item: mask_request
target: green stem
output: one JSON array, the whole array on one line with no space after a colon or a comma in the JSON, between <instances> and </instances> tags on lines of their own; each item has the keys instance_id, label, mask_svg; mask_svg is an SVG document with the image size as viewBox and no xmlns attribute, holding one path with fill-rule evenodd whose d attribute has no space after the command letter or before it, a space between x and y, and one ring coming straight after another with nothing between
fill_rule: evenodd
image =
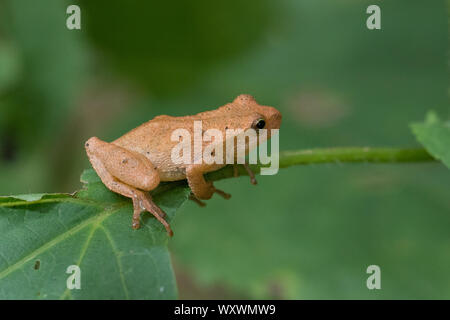
<instances>
[{"instance_id":1,"label":"green stem","mask_svg":"<svg viewBox=\"0 0 450 320\"><path fill-rule=\"evenodd\" d=\"M302 165L326 163L342 163L347 162L354 163L358 162L369 163L386 163L423 162L436 161L424 148L381 148L359 147L345 147L343 148L332 148L314 149L294 151L288 151L280 152L279 165L280 168L285 168L296 165ZM233 177L234 175L233 165L229 165L221 170L207 174L207 179L213 181ZM250 165L250 167L256 175L260 172L261 165ZM247 175L246 170L239 165L238 171L240 175Z\"/></svg>"},{"instance_id":2,"label":"green stem","mask_svg":"<svg viewBox=\"0 0 450 320\"><path fill-rule=\"evenodd\" d=\"M407 149L389 148L352 147L348 147L346 148L315 149L298 151L287 151L280 154L280 168L284 168L293 165L320 163L360 162L392 163L405 162L413 162L436 161L424 148L411 148Z\"/></svg>"},{"instance_id":3,"label":"green stem","mask_svg":"<svg viewBox=\"0 0 450 320\"><path fill-rule=\"evenodd\" d=\"M381 148L359 147L344 147L342 148L327 148L280 152L279 165L280 168L285 168L296 165L302 165L326 163L342 163L346 162L353 163L359 162L366 163L408 163L436 161L424 148ZM235 172L232 164L227 166L219 170L206 174L206 179L210 181L215 181L235 177ZM152 192L154 194L160 193L181 185L187 185L186 180L167 183L161 183L159 187ZM236 167L239 176L248 175L247 171L240 165ZM251 170L256 174L260 174L260 168L265 166L259 165L250 165Z\"/></svg>"}]
</instances>

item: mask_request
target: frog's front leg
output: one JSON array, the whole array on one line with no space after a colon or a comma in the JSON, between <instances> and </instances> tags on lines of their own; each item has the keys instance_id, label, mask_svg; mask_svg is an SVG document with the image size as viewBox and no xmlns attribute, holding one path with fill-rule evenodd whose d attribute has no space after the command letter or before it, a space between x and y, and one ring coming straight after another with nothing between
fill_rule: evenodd
<instances>
[{"instance_id":1,"label":"frog's front leg","mask_svg":"<svg viewBox=\"0 0 450 320\"><path fill-rule=\"evenodd\" d=\"M211 181L206 181L203 174L207 171L207 167L203 164L197 165L191 165L186 168L186 177L190 188L193 194L197 199L206 200L210 199L215 192L220 195L226 199L230 199L231 195L221 190L215 188Z\"/></svg>"},{"instance_id":2,"label":"frog's front leg","mask_svg":"<svg viewBox=\"0 0 450 320\"><path fill-rule=\"evenodd\" d=\"M140 227L140 215L143 210L147 211L153 214L164 226L171 237L173 234L169 224L164 220L165 213L152 201L151 195L146 192L152 190L158 186L160 179L157 171L149 160L140 154L133 152L113 144L105 142L95 137L93 137L86 142L85 146L90 161L93 167L106 187L112 191L132 199L134 210L132 222L132 227L136 229Z\"/></svg>"},{"instance_id":3,"label":"frog's front leg","mask_svg":"<svg viewBox=\"0 0 450 320\"><path fill-rule=\"evenodd\" d=\"M256 180L254 172L251 169L248 164L244 163L243 166L250 178L250 180L251 184L255 185L257 184L257 180ZM233 164L233 167L234 177L238 177L239 176L238 165L239 164Z\"/></svg>"}]
</instances>

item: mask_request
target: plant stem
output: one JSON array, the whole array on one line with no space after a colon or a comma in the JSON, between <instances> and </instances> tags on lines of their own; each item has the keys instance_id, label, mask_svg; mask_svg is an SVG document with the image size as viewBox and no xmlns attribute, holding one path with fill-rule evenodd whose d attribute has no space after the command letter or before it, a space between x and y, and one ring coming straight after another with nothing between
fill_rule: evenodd
<instances>
[{"instance_id":1,"label":"plant stem","mask_svg":"<svg viewBox=\"0 0 450 320\"><path fill-rule=\"evenodd\" d=\"M289 151L283 152L280 156L280 168L288 167L292 165L319 163L360 162L382 162L387 163L410 162L436 161L425 149L421 148L397 149L399 148L380 148L358 147L349 147L347 148L338 148L316 149L297 151Z\"/></svg>"},{"instance_id":2,"label":"plant stem","mask_svg":"<svg viewBox=\"0 0 450 320\"><path fill-rule=\"evenodd\" d=\"M354 163L358 162L371 163L386 163L425 162L436 161L424 148L381 148L359 147L345 147L343 148L327 148L280 152L279 165L280 168L285 168L296 165L302 165L326 163L340 163L349 162ZM232 165L229 165L220 170L207 174L207 180L214 181L229 178L234 176L234 170ZM250 167L255 174L258 174L262 165L250 165ZM238 168L239 175L248 175L245 169L240 166Z\"/></svg>"},{"instance_id":3,"label":"plant stem","mask_svg":"<svg viewBox=\"0 0 450 320\"><path fill-rule=\"evenodd\" d=\"M280 152L279 163L279 168L285 168L296 165L302 165L326 163L342 163L346 162L353 163L359 162L366 163L409 163L437 161L423 148L382 148L360 147L345 147L341 148L332 148L312 149ZM235 177L235 170L232 165L229 165L219 170L206 174L206 180L211 181L215 181ZM183 185L187 185L186 180L181 180L168 183L161 183L151 194L157 194L169 190L177 186ZM236 167L238 176L246 176L248 173L241 164ZM261 168L268 165L248 165L255 174L259 174Z\"/></svg>"}]
</instances>

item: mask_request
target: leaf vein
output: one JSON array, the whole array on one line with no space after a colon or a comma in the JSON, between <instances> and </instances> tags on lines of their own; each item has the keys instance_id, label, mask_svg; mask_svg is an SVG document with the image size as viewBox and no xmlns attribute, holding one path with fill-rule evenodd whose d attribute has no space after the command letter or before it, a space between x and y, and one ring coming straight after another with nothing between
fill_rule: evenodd
<instances>
[{"instance_id":1,"label":"leaf vein","mask_svg":"<svg viewBox=\"0 0 450 320\"><path fill-rule=\"evenodd\" d=\"M126 299L128 300L130 299L128 289L126 285L125 279L124 276L123 268L122 264L120 260L119 253L110 233L109 232L104 226L100 226L100 227L105 234L105 235L109 242L113 250L114 256L116 257L116 261L119 269L119 273L121 280L122 287L123 287Z\"/></svg>"},{"instance_id":2,"label":"leaf vein","mask_svg":"<svg viewBox=\"0 0 450 320\"><path fill-rule=\"evenodd\" d=\"M70 236L82 230L93 223L97 222L102 220L121 208L114 208L116 209L109 210L85 220L80 223L72 228L64 232L47 242L30 253L15 263L11 265L2 271L0 271L0 280L12 272L13 272L20 268L24 264L29 261L36 257L36 256L45 252L52 247L56 245Z\"/></svg>"}]
</instances>

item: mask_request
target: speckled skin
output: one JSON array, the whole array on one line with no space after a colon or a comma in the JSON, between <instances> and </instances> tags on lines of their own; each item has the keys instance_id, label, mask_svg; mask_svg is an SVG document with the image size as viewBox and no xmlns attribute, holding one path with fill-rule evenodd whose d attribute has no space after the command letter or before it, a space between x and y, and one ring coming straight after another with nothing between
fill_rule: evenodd
<instances>
[{"instance_id":1,"label":"speckled skin","mask_svg":"<svg viewBox=\"0 0 450 320\"><path fill-rule=\"evenodd\" d=\"M139 214L144 210L151 212L166 228L170 236L173 234L168 224L164 219L164 212L154 204L147 191L155 189L161 181L173 181L187 179L192 192L196 199L210 199L213 193L217 192L228 199L229 195L215 188L211 182L206 182L202 174L220 169L226 164L174 164L171 159L171 151L179 142L171 140L172 132L179 128L187 129L194 140L194 121L202 119L202 127L204 131L212 128L220 130L225 138L225 129L248 129L255 125L255 120L264 119L266 124L264 129L279 129L281 122L281 114L276 108L259 105L251 95L240 95L234 101L215 110L203 112L191 116L175 117L164 115L158 116L127 133L109 144L95 137L90 138L85 145L90 162L104 184L112 191L133 199L134 211L132 228L139 228ZM204 146L215 142L202 142Z\"/></svg>"}]
</instances>

